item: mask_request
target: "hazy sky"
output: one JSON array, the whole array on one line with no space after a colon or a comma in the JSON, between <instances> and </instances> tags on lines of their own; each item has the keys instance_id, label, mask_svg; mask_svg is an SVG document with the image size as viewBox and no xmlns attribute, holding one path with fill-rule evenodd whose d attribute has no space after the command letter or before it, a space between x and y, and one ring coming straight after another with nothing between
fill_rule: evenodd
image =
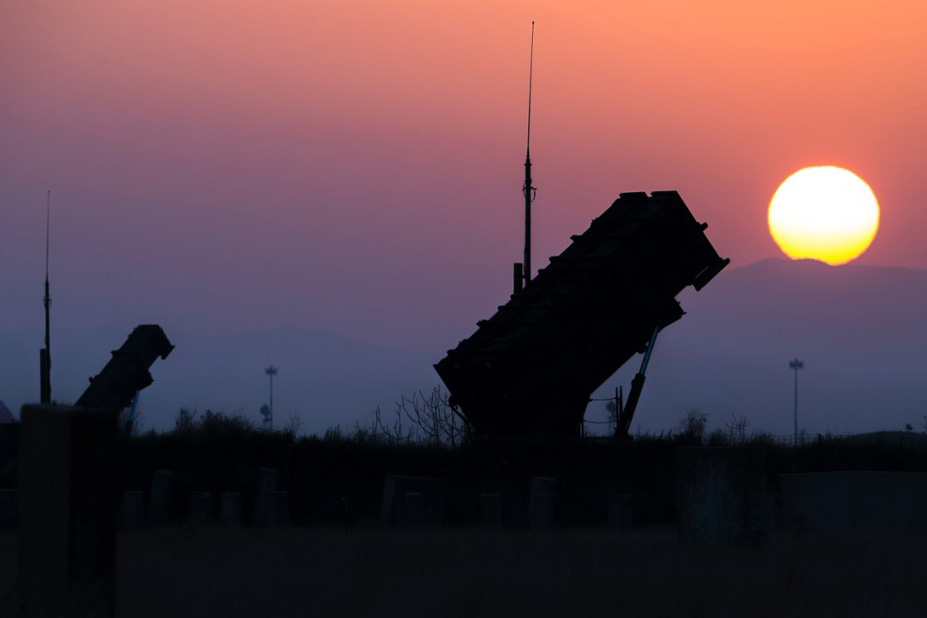
<instances>
[{"instance_id":1,"label":"hazy sky","mask_svg":"<svg viewBox=\"0 0 927 618\"><path fill-rule=\"evenodd\" d=\"M0 248L3 330L34 329L40 346L45 189L52 189L53 319L57 329L156 321L171 330L221 333L270 325L322 328L372 342L444 353L506 300L511 288L511 263L520 260L529 21L537 20L534 85L535 267L543 266L622 191L678 189L721 254L739 265L780 255L766 229L767 202L782 179L805 165L846 166L869 182L882 204L882 228L861 263L927 268L927 211L922 200L927 147L927 5L920 1L543 2L411 1L0 0Z\"/></svg>"}]
</instances>

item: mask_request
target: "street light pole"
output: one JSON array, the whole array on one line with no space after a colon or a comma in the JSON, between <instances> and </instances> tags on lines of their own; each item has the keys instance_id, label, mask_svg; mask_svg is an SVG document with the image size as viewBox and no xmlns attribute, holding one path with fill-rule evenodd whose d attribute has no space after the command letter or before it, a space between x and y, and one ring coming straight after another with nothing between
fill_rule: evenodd
<instances>
[{"instance_id":1,"label":"street light pole","mask_svg":"<svg viewBox=\"0 0 927 618\"><path fill-rule=\"evenodd\" d=\"M269 429L273 429L273 378L278 372L277 368L272 365L265 369L265 373L269 376L270 388L269 410L270 414L267 420L268 421Z\"/></svg>"},{"instance_id":2,"label":"street light pole","mask_svg":"<svg viewBox=\"0 0 927 618\"><path fill-rule=\"evenodd\" d=\"M794 436L793 440L795 445L798 446L798 371L804 367L804 363L796 357L795 359L789 362L789 367L794 370Z\"/></svg>"}]
</instances>

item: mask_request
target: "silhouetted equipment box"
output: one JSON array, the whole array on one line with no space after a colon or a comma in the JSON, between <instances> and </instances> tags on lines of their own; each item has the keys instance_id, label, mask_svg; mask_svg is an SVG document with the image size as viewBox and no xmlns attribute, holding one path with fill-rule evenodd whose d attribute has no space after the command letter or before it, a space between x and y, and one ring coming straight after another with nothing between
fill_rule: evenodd
<instances>
[{"instance_id":1,"label":"silhouetted equipment box","mask_svg":"<svg viewBox=\"0 0 927 618\"><path fill-rule=\"evenodd\" d=\"M20 523L19 534L19 600L21 617L80 616L109 617L114 615L114 577L116 561L116 467L114 456L116 436L116 418L110 413L94 409L36 405L27 405L22 408L20 428L19 490Z\"/></svg>"},{"instance_id":2,"label":"silhouetted equipment box","mask_svg":"<svg viewBox=\"0 0 927 618\"><path fill-rule=\"evenodd\" d=\"M111 358L101 372L90 380L90 385L77 401L75 406L93 408L117 414L130 405L136 392L154 383L148 370L158 357L166 359L174 347L170 342L162 329L157 325L139 325L134 329L120 349L113 351Z\"/></svg>"},{"instance_id":3,"label":"silhouetted equipment box","mask_svg":"<svg viewBox=\"0 0 927 618\"><path fill-rule=\"evenodd\" d=\"M624 193L558 256L521 291L517 293L488 320L478 322L478 330L434 366L466 419L478 434L578 434L590 394L634 355L645 350L657 327L664 328L685 314L675 298L688 284L700 290L730 261L719 256L704 234L707 225L696 221L676 191Z\"/></svg>"}]
</instances>

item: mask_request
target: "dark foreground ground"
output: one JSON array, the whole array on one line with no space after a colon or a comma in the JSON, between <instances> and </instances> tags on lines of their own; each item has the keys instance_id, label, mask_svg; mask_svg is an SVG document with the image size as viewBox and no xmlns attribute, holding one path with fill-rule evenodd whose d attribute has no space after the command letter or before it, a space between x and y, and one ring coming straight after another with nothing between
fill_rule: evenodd
<instances>
[{"instance_id":1,"label":"dark foreground ground","mask_svg":"<svg viewBox=\"0 0 927 618\"><path fill-rule=\"evenodd\" d=\"M118 555L117 616L139 618L150 617L399 616L407 617L548 616L815 616L927 616L927 538L794 538L783 534L761 548L694 549L677 547L672 530L647 530L625 536L603 531L557 531L544 533L443 530L428 531L300 529L284 530L233 530L178 528L120 534ZM16 536L0 534L0 617L13 616Z\"/></svg>"}]
</instances>

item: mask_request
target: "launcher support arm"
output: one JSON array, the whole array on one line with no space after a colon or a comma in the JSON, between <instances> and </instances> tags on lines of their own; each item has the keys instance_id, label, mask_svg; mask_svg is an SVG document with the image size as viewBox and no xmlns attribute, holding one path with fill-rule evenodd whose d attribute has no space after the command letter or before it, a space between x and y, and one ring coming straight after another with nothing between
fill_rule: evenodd
<instances>
[{"instance_id":1,"label":"launcher support arm","mask_svg":"<svg viewBox=\"0 0 927 618\"><path fill-rule=\"evenodd\" d=\"M638 373L634 376L626 403L621 412L616 429L616 438L627 438L630 425L645 382L645 373L658 335L661 329L660 326L655 326L651 339L646 349L642 363Z\"/></svg>"}]
</instances>

